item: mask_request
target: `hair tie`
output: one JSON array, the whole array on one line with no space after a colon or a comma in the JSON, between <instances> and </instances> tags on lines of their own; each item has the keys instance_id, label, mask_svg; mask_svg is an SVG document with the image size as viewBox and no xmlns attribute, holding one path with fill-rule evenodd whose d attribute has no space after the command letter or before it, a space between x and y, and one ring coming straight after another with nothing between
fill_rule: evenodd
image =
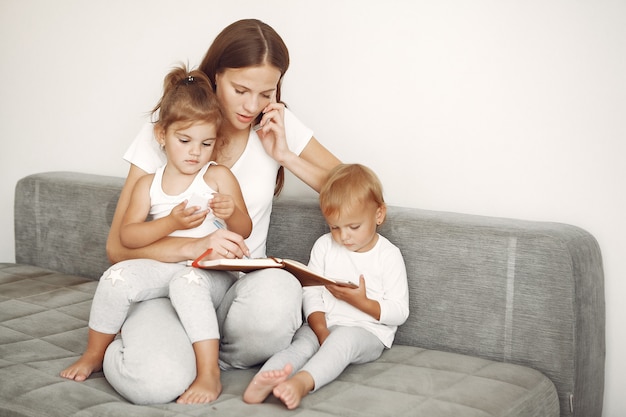
<instances>
[{"instance_id":1,"label":"hair tie","mask_svg":"<svg viewBox=\"0 0 626 417\"><path fill-rule=\"evenodd\" d=\"M186 80L185 79L185 84L187 85L193 83L194 79L193 76L189 75L188 76Z\"/></svg>"}]
</instances>

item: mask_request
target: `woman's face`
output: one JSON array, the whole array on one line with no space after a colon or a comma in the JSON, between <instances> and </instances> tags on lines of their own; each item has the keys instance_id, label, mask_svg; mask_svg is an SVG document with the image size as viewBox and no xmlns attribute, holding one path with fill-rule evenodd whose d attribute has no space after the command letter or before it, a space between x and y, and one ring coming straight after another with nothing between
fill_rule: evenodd
<instances>
[{"instance_id":1,"label":"woman's face","mask_svg":"<svg viewBox=\"0 0 626 417\"><path fill-rule=\"evenodd\" d=\"M277 68L268 64L259 66L234 69L230 68L216 75L216 93L225 114L226 121L236 130L248 130L256 117L270 102L274 101L277 87L281 74Z\"/></svg>"}]
</instances>

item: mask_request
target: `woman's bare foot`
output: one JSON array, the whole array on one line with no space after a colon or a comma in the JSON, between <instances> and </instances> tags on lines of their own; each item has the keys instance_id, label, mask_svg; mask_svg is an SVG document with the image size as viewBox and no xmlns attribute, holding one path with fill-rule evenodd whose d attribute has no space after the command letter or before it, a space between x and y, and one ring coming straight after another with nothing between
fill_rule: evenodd
<instances>
[{"instance_id":1,"label":"woman's bare foot","mask_svg":"<svg viewBox=\"0 0 626 417\"><path fill-rule=\"evenodd\" d=\"M103 359L97 355L93 355L87 352L85 352L78 360L59 373L61 377L81 382L85 380L94 372L102 370L102 365Z\"/></svg>"},{"instance_id":2,"label":"woman's bare foot","mask_svg":"<svg viewBox=\"0 0 626 417\"><path fill-rule=\"evenodd\" d=\"M274 370L259 372L250 382L243 395L244 402L251 404L257 404L263 402L277 385L287 380L287 379L293 370L293 366L291 364L287 364L282 370Z\"/></svg>"},{"instance_id":3,"label":"woman's bare foot","mask_svg":"<svg viewBox=\"0 0 626 417\"><path fill-rule=\"evenodd\" d=\"M200 404L209 403L217 399L221 393L222 389L219 370L216 375L214 372L207 372L198 375L192 384L187 389L177 400L176 402L180 404Z\"/></svg>"},{"instance_id":4,"label":"woman's bare foot","mask_svg":"<svg viewBox=\"0 0 626 417\"><path fill-rule=\"evenodd\" d=\"M284 403L288 409L294 409L298 407L302 398L306 396L310 391L314 389L314 381L311 375L305 371L300 371L290 379L287 380L277 385L273 390L273 394Z\"/></svg>"}]
</instances>

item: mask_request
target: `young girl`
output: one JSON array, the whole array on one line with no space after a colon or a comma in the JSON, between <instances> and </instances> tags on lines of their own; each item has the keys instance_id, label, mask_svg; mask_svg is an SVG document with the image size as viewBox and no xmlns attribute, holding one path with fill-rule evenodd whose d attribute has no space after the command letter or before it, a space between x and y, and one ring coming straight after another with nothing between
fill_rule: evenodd
<instances>
[{"instance_id":1,"label":"young girl","mask_svg":"<svg viewBox=\"0 0 626 417\"><path fill-rule=\"evenodd\" d=\"M250 383L244 393L243 400L248 403L261 403L271 392L290 409L296 408L304 396L334 380L350 363L366 363L378 358L385 347L391 347L397 327L408 318L408 289L405 265L399 249L378 233L377 228L385 219L386 209L379 180L373 172L360 164L339 165L331 174L319 197L321 209L331 232L319 238L312 249L309 267L324 275L349 279L359 278L359 288L355 289L330 285L303 288L303 308L307 322L297 332L291 345L268 360Z\"/></svg>"},{"instance_id":2,"label":"young girl","mask_svg":"<svg viewBox=\"0 0 626 417\"><path fill-rule=\"evenodd\" d=\"M189 71L182 66L171 71L165 79L163 96L152 113L159 116L154 126L155 137L168 161L153 174L144 176L137 181L121 225L120 236L125 246L141 248L167 236L185 236L199 238L215 231L218 227L214 222L223 221L229 230L245 238L251 233L252 225L238 182L229 169L212 161L215 146L223 117L219 103L205 74L200 71ZM169 282L178 275L198 281L203 278L203 271L192 272L184 263L163 263L146 259L137 259L117 263L104 273L97 288L91 308L87 349L76 362L61 372L61 376L82 382L93 372L101 369L106 349L120 329L132 303L168 295ZM198 384L215 384L213 373L217 370L219 382L218 349L219 334L214 339L206 342L207 346L193 346L198 366L196 380ZM212 283L216 293L225 293L232 283L233 277L224 276ZM214 345L214 350L207 349L208 345Z\"/></svg>"}]
</instances>

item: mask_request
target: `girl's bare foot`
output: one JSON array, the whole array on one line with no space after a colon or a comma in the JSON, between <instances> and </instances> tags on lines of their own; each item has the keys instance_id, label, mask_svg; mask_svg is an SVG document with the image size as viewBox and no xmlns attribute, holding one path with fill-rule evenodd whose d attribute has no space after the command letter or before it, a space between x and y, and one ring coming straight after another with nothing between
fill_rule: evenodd
<instances>
[{"instance_id":1,"label":"girl's bare foot","mask_svg":"<svg viewBox=\"0 0 626 417\"><path fill-rule=\"evenodd\" d=\"M187 389L177 400L176 402L180 404L200 404L209 403L217 399L221 393L222 389L219 370L216 374L212 372L199 374L191 385Z\"/></svg>"},{"instance_id":2,"label":"girl's bare foot","mask_svg":"<svg viewBox=\"0 0 626 417\"><path fill-rule=\"evenodd\" d=\"M291 364L287 364L283 369L266 371L261 372L254 376L254 377L244 392L243 397L244 402L252 404L262 403L277 385L287 380L287 379L293 370L293 366Z\"/></svg>"},{"instance_id":3,"label":"girl's bare foot","mask_svg":"<svg viewBox=\"0 0 626 417\"><path fill-rule=\"evenodd\" d=\"M220 378L220 369L218 364L219 346L219 339L208 339L192 343L196 359L196 363L197 375L195 379L182 395L177 399L177 403L182 404L200 404L212 402L218 398L221 393L222 389Z\"/></svg>"},{"instance_id":4,"label":"girl's bare foot","mask_svg":"<svg viewBox=\"0 0 626 417\"><path fill-rule=\"evenodd\" d=\"M81 382L85 380L94 372L102 370L102 364L103 360L97 355L92 355L86 352L75 362L59 373L61 377Z\"/></svg>"},{"instance_id":5,"label":"girl's bare foot","mask_svg":"<svg viewBox=\"0 0 626 417\"><path fill-rule=\"evenodd\" d=\"M273 394L284 403L288 409L296 409L300 403L302 398L306 396L314 387L314 380L308 372L304 371L300 371L293 377L277 385L273 390Z\"/></svg>"},{"instance_id":6,"label":"girl's bare foot","mask_svg":"<svg viewBox=\"0 0 626 417\"><path fill-rule=\"evenodd\" d=\"M67 368L60 372L61 377L77 381L84 381L94 372L102 370L102 366L106 349L113 340L116 334L101 333L89 328L87 347L85 351L79 359Z\"/></svg>"}]
</instances>

